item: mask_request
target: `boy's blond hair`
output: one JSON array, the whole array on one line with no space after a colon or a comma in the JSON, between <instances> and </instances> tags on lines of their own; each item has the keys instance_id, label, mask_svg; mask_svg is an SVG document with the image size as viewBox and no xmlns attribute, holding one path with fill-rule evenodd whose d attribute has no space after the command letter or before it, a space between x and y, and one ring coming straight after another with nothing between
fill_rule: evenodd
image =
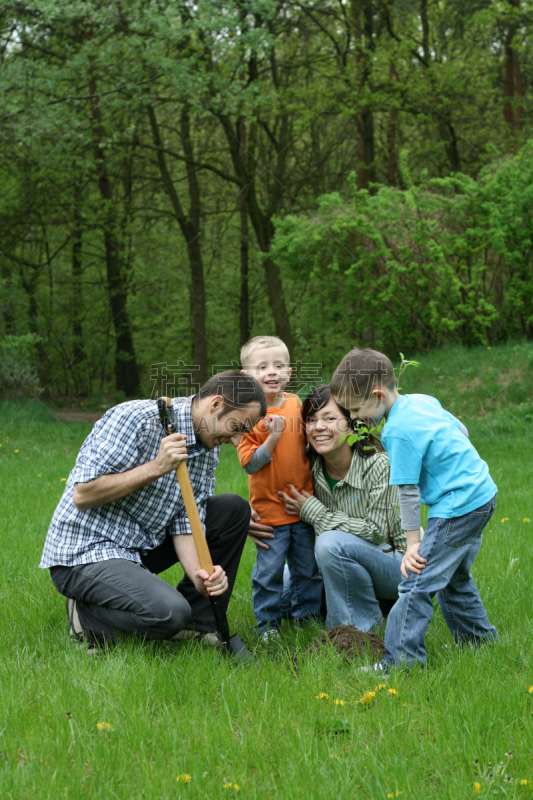
<instances>
[{"instance_id":1,"label":"boy's blond hair","mask_svg":"<svg viewBox=\"0 0 533 800\"><path fill-rule=\"evenodd\" d=\"M369 348L364 349L354 348L343 358L333 375L330 384L330 391L341 405L348 403L351 396L369 399L373 389L387 388L392 390L395 386L395 377L392 363L388 357L384 354Z\"/></svg>"},{"instance_id":2,"label":"boy's blond hair","mask_svg":"<svg viewBox=\"0 0 533 800\"><path fill-rule=\"evenodd\" d=\"M240 356L241 364L244 369L254 351L260 348L267 348L281 346L285 349L287 357L287 365L290 365L290 358L288 349L284 342L279 337L273 336L256 336L244 344L241 349Z\"/></svg>"}]
</instances>

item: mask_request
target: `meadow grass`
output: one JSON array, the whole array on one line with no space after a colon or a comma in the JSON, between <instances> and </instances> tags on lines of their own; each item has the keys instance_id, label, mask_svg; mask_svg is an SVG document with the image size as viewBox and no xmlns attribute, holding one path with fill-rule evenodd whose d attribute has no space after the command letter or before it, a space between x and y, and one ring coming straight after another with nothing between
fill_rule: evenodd
<instances>
[{"instance_id":1,"label":"meadow grass","mask_svg":"<svg viewBox=\"0 0 533 800\"><path fill-rule=\"evenodd\" d=\"M0 797L12 798L268 798L471 798L479 787L479 797L531 798L533 794L533 681L531 580L533 513L531 497L531 430L522 413L503 414L508 403L481 414L473 403L466 416L473 439L499 487L498 507L473 570L490 618L499 630L499 644L479 649L456 649L438 608L427 635L428 670L397 674L364 705L360 698L377 687L375 678L357 675L353 666L333 653L303 657L310 641L320 630L297 631L287 623L280 643L257 644L253 637L250 580L255 548L247 543L229 615L231 627L254 649L258 667L247 671L216 652L195 644L127 642L94 659L69 642L64 602L54 588L47 572L37 568L48 525L80 446L91 427L81 423L61 424L40 404L0 403L0 450L2 557L0 564ZM246 496L247 484L232 448L224 447L217 477L217 492L234 491ZM177 566L162 576L175 585L181 574ZM433 386L423 387L422 370L416 377L418 391L437 391Z\"/></svg>"}]
</instances>

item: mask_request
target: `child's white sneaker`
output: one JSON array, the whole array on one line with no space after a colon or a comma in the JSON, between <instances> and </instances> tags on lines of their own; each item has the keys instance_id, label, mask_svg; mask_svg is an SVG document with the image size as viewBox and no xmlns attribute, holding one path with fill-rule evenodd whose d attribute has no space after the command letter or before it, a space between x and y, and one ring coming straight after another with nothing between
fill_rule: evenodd
<instances>
[{"instance_id":1,"label":"child's white sneaker","mask_svg":"<svg viewBox=\"0 0 533 800\"><path fill-rule=\"evenodd\" d=\"M357 669L356 672L363 673L378 673L385 680L388 676L388 666L383 662L379 662L369 666L362 666Z\"/></svg>"},{"instance_id":2,"label":"child's white sneaker","mask_svg":"<svg viewBox=\"0 0 533 800\"><path fill-rule=\"evenodd\" d=\"M261 641L266 642L273 640L279 640L280 636L279 630L275 628L270 628L263 632L261 636Z\"/></svg>"}]
</instances>

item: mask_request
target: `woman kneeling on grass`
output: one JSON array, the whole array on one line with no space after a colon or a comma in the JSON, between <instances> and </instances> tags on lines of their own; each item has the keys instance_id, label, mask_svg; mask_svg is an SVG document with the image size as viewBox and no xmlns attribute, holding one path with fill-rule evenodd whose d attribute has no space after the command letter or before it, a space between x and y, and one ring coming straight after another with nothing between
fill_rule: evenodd
<instances>
[{"instance_id":1,"label":"woman kneeling on grass","mask_svg":"<svg viewBox=\"0 0 533 800\"><path fill-rule=\"evenodd\" d=\"M389 462L381 444L373 436L350 445L344 438L352 430L349 412L338 405L331 395L328 386L322 385L313 390L303 403L302 416L308 443L307 451L312 470L314 495L299 491L289 483L290 495L280 491L287 512L296 515L313 526L318 537L315 548L316 559L324 580L327 606L327 626L352 625L363 631L370 631L383 623L383 611L397 598L400 579L401 553L396 553L394 547L403 552L406 547L405 533L401 529L397 486L389 486Z\"/></svg>"}]
</instances>

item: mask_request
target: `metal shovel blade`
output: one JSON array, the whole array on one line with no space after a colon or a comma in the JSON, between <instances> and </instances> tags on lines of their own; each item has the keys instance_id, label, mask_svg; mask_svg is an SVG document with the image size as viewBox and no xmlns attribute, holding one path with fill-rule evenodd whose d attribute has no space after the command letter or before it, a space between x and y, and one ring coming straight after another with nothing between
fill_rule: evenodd
<instances>
[{"instance_id":1,"label":"metal shovel blade","mask_svg":"<svg viewBox=\"0 0 533 800\"><path fill-rule=\"evenodd\" d=\"M246 648L239 636L235 634L230 637L228 623L226 614L221 606L217 597L211 597L210 600L213 613L217 627L217 632L223 648L236 662L244 664L251 664L253 660L251 653Z\"/></svg>"},{"instance_id":2,"label":"metal shovel blade","mask_svg":"<svg viewBox=\"0 0 533 800\"><path fill-rule=\"evenodd\" d=\"M234 660L238 663L251 666L253 662L253 658L251 653L246 647L238 635L236 633L230 637L229 642L223 643L223 647Z\"/></svg>"}]
</instances>

